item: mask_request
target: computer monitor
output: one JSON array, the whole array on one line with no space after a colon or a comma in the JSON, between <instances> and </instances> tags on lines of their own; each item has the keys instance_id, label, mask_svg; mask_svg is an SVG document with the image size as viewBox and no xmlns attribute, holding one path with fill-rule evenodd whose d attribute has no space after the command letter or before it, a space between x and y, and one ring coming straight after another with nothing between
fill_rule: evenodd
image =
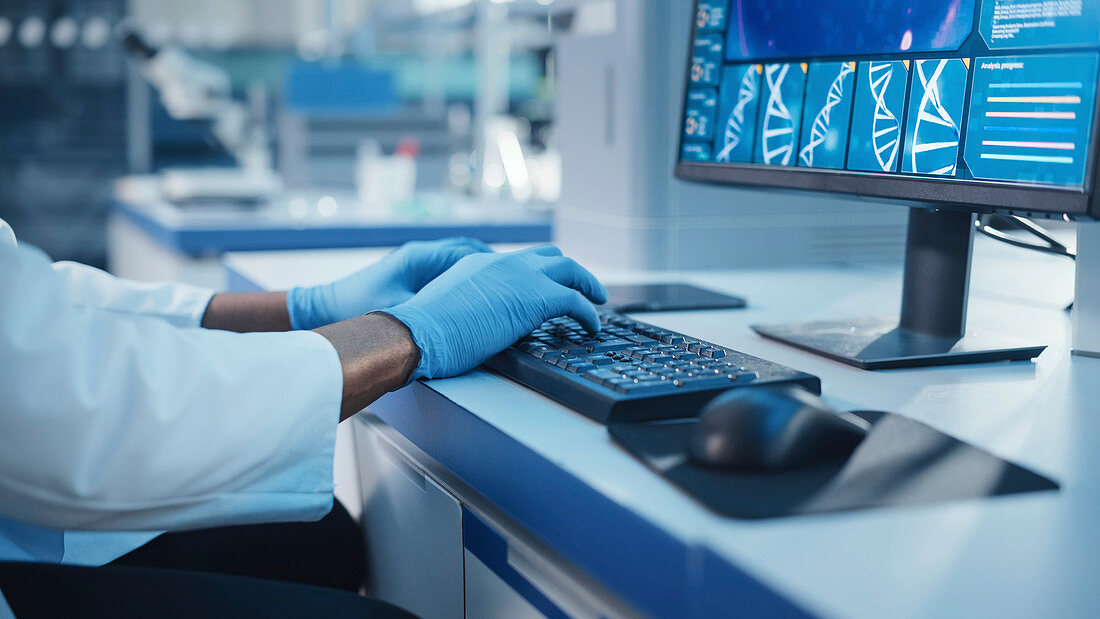
<instances>
[{"instance_id":1,"label":"computer monitor","mask_svg":"<svg viewBox=\"0 0 1100 619\"><path fill-rule=\"evenodd\" d=\"M965 326L974 212L1000 212L1029 216L1094 219L1100 217L1096 192L1100 2L1082 0L696 0L676 175L685 180L857 194L911 206L900 318L753 327L760 334L861 367L879 368L1033 358L1044 348L994 337L966 335Z\"/></svg>"}]
</instances>

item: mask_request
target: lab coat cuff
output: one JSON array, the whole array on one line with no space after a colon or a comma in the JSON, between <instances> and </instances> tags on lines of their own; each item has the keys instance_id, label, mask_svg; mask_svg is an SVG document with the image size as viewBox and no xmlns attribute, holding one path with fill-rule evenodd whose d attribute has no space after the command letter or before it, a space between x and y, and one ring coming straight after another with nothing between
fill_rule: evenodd
<instances>
[{"instance_id":1,"label":"lab coat cuff","mask_svg":"<svg viewBox=\"0 0 1100 619\"><path fill-rule=\"evenodd\" d=\"M322 351L325 358L324 367L318 368L318 375L324 375L324 392L332 394L318 404L317 410L306 414L302 430L303 436L307 439L304 443L302 470L316 479L311 489L318 495L319 500L310 513L304 515L306 519L319 519L331 511L334 488L334 461L337 430L340 421L343 387L343 370L336 350L326 338L312 331L299 331L286 335L300 337L302 343ZM308 486L302 489L309 491Z\"/></svg>"},{"instance_id":2,"label":"lab coat cuff","mask_svg":"<svg viewBox=\"0 0 1100 619\"><path fill-rule=\"evenodd\" d=\"M188 317L189 325L195 327L200 327L206 312L213 298L217 294L215 290L196 288L187 293L193 296L194 307Z\"/></svg>"}]
</instances>

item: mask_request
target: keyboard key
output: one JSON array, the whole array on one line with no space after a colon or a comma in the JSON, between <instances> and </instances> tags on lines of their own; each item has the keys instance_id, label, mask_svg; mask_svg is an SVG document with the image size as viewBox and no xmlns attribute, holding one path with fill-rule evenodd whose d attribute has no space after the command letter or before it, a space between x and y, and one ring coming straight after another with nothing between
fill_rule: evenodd
<instances>
[{"instance_id":1,"label":"keyboard key","mask_svg":"<svg viewBox=\"0 0 1100 619\"><path fill-rule=\"evenodd\" d=\"M700 353L703 357L713 358L717 359L725 356L725 352L723 350L715 348L704 348Z\"/></svg>"},{"instance_id":2,"label":"keyboard key","mask_svg":"<svg viewBox=\"0 0 1100 619\"><path fill-rule=\"evenodd\" d=\"M674 384L696 388L719 388L733 385L734 381L726 376L713 375L709 376L685 377L678 377L673 380Z\"/></svg>"},{"instance_id":3,"label":"keyboard key","mask_svg":"<svg viewBox=\"0 0 1100 619\"><path fill-rule=\"evenodd\" d=\"M672 345L676 345L684 342L684 338L676 334L669 333L665 335L661 338L661 341L667 344Z\"/></svg>"},{"instance_id":4,"label":"keyboard key","mask_svg":"<svg viewBox=\"0 0 1100 619\"><path fill-rule=\"evenodd\" d=\"M609 380L605 385L617 391L624 393L628 392L628 386L633 386L635 383L633 379L624 378Z\"/></svg>"},{"instance_id":5,"label":"keyboard key","mask_svg":"<svg viewBox=\"0 0 1100 619\"><path fill-rule=\"evenodd\" d=\"M560 356L555 363L558 367L565 368L573 363L578 363L583 362L583 359L575 356L565 355Z\"/></svg>"},{"instance_id":6,"label":"keyboard key","mask_svg":"<svg viewBox=\"0 0 1100 619\"><path fill-rule=\"evenodd\" d=\"M635 335L630 335L624 338L634 343L639 344L653 344L656 340L642 335L634 334Z\"/></svg>"},{"instance_id":7,"label":"keyboard key","mask_svg":"<svg viewBox=\"0 0 1100 619\"><path fill-rule=\"evenodd\" d=\"M672 385L667 381L656 379L651 380L645 380L625 385L626 393L633 395L639 395L652 392L668 391Z\"/></svg>"},{"instance_id":8,"label":"keyboard key","mask_svg":"<svg viewBox=\"0 0 1100 619\"><path fill-rule=\"evenodd\" d=\"M582 377L600 384L609 384L611 381L623 379L619 373L604 369L597 369L588 371L582 374Z\"/></svg>"},{"instance_id":9,"label":"keyboard key","mask_svg":"<svg viewBox=\"0 0 1100 619\"><path fill-rule=\"evenodd\" d=\"M602 354L593 354L586 357L585 358L588 362L593 364L599 366L609 365L614 363L614 360L607 356Z\"/></svg>"},{"instance_id":10,"label":"keyboard key","mask_svg":"<svg viewBox=\"0 0 1100 619\"><path fill-rule=\"evenodd\" d=\"M597 367L595 364L584 362L579 363L568 364L565 368L567 371L575 373L581 373L597 369Z\"/></svg>"},{"instance_id":11,"label":"keyboard key","mask_svg":"<svg viewBox=\"0 0 1100 619\"><path fill-rule=\"evenodd\" d=\"M562 354L559 350L547 348L546 350L534 353L531 353L535 356L545 361L550 363L554 363Z\"/></svg>"},{"instance_id":12,"label":"keyboard key","mask_svg":"<svg viewBox=\"0 0 1100 619\"><path fill-rule=\"evenodd\" d=\"M647 355L642 359L648 363L656 363L664 365L666 363L674 361L672 357L666 354L660 353Z\"/></svg>"},{"instance_id":13,"label":"keyboard key","mask_svg":"<svg viewBox=\"0 0 1100 619\"><path fill-rule=\"evenodd\" d=\"M685 371L685 374L690 377L709 377L717 375L716 371L706 368L700 368L696 367L694 368L690 368Z\"/></svg>"},{"instance_id":14,"label":"keyboard key","mask_svg":"<svg viewBox=\"0 0 1100 619\"><path fill-rule=\"evenodd\" d=\"M635 344L625 339L617 338L599 342L592 347L592 352L608 352L625 350L632 347Z\"/></svg>"}]
</instances>

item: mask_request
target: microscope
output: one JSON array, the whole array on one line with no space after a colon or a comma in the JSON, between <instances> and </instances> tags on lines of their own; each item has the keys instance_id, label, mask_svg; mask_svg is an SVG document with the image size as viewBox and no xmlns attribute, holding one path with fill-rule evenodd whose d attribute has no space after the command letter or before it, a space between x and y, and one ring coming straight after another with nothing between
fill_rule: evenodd
<instances>
[{"instance_id":1,"label":"microscope","mask_svg":"<svg viewBox=\"0 0 1100 619\"><path fill-rule=\"evenodd\" d=\"M174 203L225 201L248 203L263 202L281 192L283 188L281 177L274 171L266 137L262 124L253 120L246 105L232 98L230 78L218 68L195 58L179 47L155 48L133 29L127 29L122 36L123 45L140 65L141 74L159 92L160 98L169 115L176 120L211 120L214 139L236 159L238 166L230 168L167 169L161 172L161 189L165 198Z\"/></svg>"}]
</instances>

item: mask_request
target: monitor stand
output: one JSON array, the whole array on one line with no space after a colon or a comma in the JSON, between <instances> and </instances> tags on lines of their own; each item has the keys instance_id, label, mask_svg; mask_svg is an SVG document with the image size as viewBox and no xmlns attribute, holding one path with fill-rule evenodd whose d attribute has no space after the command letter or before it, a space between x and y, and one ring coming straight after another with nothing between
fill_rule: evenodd
<instances>
[{"instance_id":1,"label":"monitor stand","mask_svg":"<svg viewBox=\"0 0 1100 619\"><path fill-rule=\"evenodd\" d=\"M900 321L896 318L867 318L855 320L751 326L759 335L868 370L956 364L1027 360L1038 356L1046 347L992 334L966 333L966 313L974 230L972 214L965 211L911 209L909 217Z\"/></svg>"}]
</instances>

